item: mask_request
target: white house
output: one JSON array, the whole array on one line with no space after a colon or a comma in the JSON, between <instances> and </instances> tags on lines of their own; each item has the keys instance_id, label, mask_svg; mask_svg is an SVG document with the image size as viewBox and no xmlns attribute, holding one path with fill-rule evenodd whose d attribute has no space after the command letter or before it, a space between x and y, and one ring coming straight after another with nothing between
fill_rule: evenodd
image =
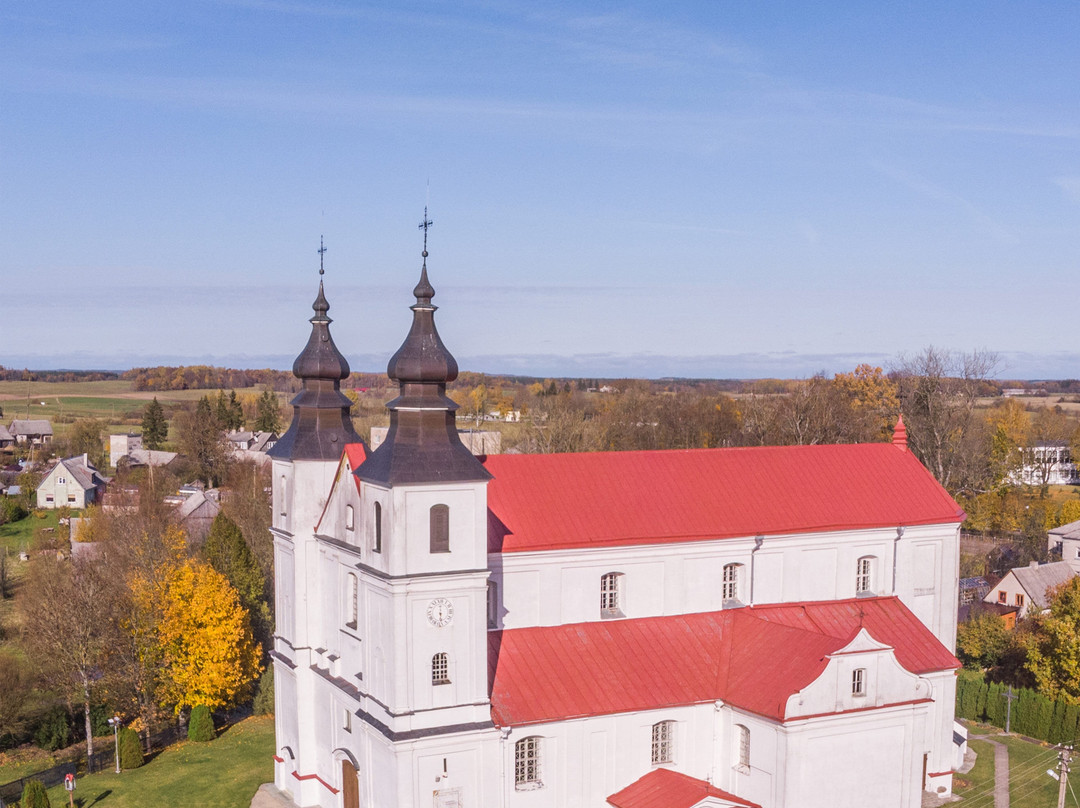
<instances>
[{"instance_id":1,"label":"white house","mask_svg":"<svg viewBox=\"0 0 1080 808\"><path fill-rule=\"evenodd\" d=\"M328 306L320 283L310 341L293 366L304 387L293 401L293 423L272 451L277 633L273 652L276 694L275 786L299 806L538 808L542 806L852 806L920 806L924 791L948 796L958 751L953 734L959 524L965 515L907 449L902 423L893 444L473 457L454 429L454 403L444 394L458 367L436 333L426 267L416 288L412 328L387 370L400 387L386 440L371 452L355 436L339 386L350 370L329 335Z\"/></svg>"},{"instance_id":2,"label":"white house","mask_svg":"<svg viewBox=\"0 0 1080 808\"><path fill-rule=\"evenodd\" d=\"M1052 442L1033 445L1022 450L1022 467L1013 477L1014 481L1029 485L1073 485L1080 484L1080 470L1072 459L1070 446L1062 442Z\"/></svg>"},{"instance_id":3,"label":"white house","mask_svg":"<svg viewBox=\"0 0 1080 808\"><path fill-rule=\"evenodd\" d=\"M1032 561L1029 566L1011 569L983 599L986 603L993 603L1016 607L1018 611L1017 616L1022 619L1030 614L1037 614L1049 608L1050 602L1048 593L1065 583L1077 574L1071 565L1064 561L1041 564L1037 561Z\"/></svg>"},{"instance_id":4,"label":"white house","mask_svg":"<svg viewBox=\"0 0 1080 808\"><path fill-rule=\"evenodd\" d=\"M104 491L106 481L88 459L88 455L84 454L58 460L40 483L36 491L38 508L50 509L64 507L81 509L97 501Z\"/></svg>"}]
</instances>

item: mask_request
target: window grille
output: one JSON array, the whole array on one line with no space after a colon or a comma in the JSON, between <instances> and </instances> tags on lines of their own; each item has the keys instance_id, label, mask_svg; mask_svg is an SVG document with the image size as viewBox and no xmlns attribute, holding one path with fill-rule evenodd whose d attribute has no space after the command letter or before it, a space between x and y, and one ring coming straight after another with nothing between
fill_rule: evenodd
<instances>
[{"instance_id":1,"label":"window grille","mask_svg":"<svg viewBox=\"0 0 1080 808\"><path fill-rule=\"evenodd\" d=\"M347 581L348 603L346 612L347 618L346 622L349 627L355 628L358 624L358 580L355 574L349 573L347 577Z\"/></svg>"},{"instance_id":2,"label":"window grille","mask_svg":"<svg viewBox=\"0 0 1080 808\"><path fill-rule=\"evenodd\" d=\"M738 578L739 580L739 564L728 564L723 567L722 588L722 599L726 601L729 600L737 600L739 595Z\"/></svg>"},{"instance_id":3,"label":"window grille","mask_svg":"<svg viewBox=\"0 0 1080 808\"><path fill-rule=\"evenodd\" d=\"M663 721L653 725L652 732L651 760L653 764L672 763L674 755L674 721Z\"/></svg>"},{"instance_id":4,"label":"window grille","mask_svg":"<svg viewBox=\"0 0 1080 808\"><path fill-rule=\"evenodd\" d=\"M620 607L620 601L619 582L620 577L619 573L608 573L601 576L600 599L600 605L602 614L614 614L618 612Z\"/></svg>"},{"instance_id":5,"label":"window grille","mask_svg":"<svg viewBox=\"0 0 1080 808\"><path fill-rule=\"evenodd\" d=\"M541 738L537 736L531 736L522 739L515 744L515 784L518 789L541 786Z\"/></svg>"},{"instance_id":6,"label":"window grille","mask_svg":"<svg viewBox=\"0 0 1080 808\"><path fill-rule=\"evenodd\" d=\"M858 559L857 565L856 584L856 593L858 594L871 592L872 586L872 561L871 557L863 557Z\"/></svg>"},{"instance_id":7,"label":"window grille","mask_svg":"<svg viewBox=\"0 0 1080 808\"><path fill-rule=\"evenodd\" d=\"M446 652L441 652L434 655L432 659L432 685L442 685L450 683L448 667L448 656Z\"/></svg>"}]
</instances>

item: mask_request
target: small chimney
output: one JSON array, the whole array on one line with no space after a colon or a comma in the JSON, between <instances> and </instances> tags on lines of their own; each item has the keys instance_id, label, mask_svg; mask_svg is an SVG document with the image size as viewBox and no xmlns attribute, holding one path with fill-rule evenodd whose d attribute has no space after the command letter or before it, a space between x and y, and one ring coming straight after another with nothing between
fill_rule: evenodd
<instances>
[{"instance_id":1,"label":"small chimney","mask_svg":"<svg viewBox=\"0 0 1080 808\"><path fill-rule=\"evenodd\" d=\"M1032 560L1029 564L1030 569L1031 568L1037 568L1040 566L1040 562L1037 560Z\"/></svg>"},{"instance_id":2,"label":"small chimney","mask_svg":"<svg viewBox=\"0 0 1080 808\"><path fill-rule=\"evenodd\" d=\"M902 419L902 415L900 415L895 425L892 443L902 450L906 451L908 447L907 440L907 431Z\"/></svg>"}]
</instances>

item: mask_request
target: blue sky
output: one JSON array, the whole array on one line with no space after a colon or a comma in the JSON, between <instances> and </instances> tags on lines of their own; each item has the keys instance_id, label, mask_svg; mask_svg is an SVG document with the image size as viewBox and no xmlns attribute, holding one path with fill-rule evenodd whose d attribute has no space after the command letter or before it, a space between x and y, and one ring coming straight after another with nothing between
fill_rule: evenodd
<instances>
[{"instance_id":1,"label":"blue sky","mask_svg":"<svg viewBox=\"0 0 1080 808\"><path fill-rule=\"evenodd\" d=\"M1080 7L1073 3L830 4L701 2L633 3L248 1L52 2L0 4L0 364L19 367L108 367L187 362L286 367L305 342L323 234L334 337L356 370L381 370L407 330L421 244L417 223L430 202L430 268L443 337L465 369L545 375L636 376L795 376L849 370L862 360L882 364L929 346L998 351L1005 377L1080 376L1072 323L1080 249L1080 85L1076 44Z\"/></svg>"}]
</instances>

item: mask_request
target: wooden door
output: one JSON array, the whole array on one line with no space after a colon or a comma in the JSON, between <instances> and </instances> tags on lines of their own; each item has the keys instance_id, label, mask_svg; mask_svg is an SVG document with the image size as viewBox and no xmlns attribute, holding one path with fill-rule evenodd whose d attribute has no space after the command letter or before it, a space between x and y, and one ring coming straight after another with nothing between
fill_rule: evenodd
<instances>
[{"instance_id":1,"label":"wooden door","mask_svg":"<svg viewBox=\"0 0 1080 808\"><path fill-rule=\"evenodd\" d=\"M359 808L359 792L357 771L348 759L341 760L342 768L342 808Z\"/></svg>"}]
</instances>

